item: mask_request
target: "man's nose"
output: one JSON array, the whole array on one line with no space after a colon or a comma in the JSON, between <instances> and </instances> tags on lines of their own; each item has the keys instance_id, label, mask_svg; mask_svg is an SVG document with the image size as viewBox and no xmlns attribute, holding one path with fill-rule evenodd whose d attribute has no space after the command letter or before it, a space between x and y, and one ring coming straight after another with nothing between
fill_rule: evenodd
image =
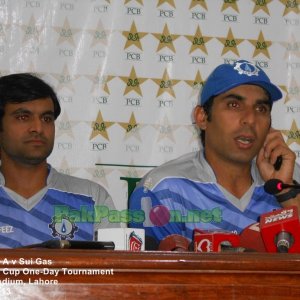
<instances>
[{"instance_id":1,"label":"man's nose","mask_svg":"<svg viewBox=\"0 0 300 300\"><path fill-rule=\"evenodd\" d=\"M30 129L29 127L30 132L35 132L39 133L41 132L43 127L42 125L42 121L38 118L33 118L30 123Z\"/></svg>"}]
</instances>

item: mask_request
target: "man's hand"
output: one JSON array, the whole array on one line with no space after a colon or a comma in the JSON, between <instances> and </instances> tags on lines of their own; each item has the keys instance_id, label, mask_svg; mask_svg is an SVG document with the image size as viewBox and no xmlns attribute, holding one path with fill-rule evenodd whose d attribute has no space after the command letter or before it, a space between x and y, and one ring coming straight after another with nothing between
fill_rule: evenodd
<instances>
[{"instance_id":1,"label":"man's hand","mask_svg":"<svg viewBox=\"0 0 300 300\"><path fill-rule=\"evenodd\" d=\"M274 178L279 179L288 184L292 184L293 178L293 174L295 163L296 157L295 153L291 150L285 142L280 131L272 128L271 127L264 144L257 156L257 161L256 161L260 174L264 181ZM281 166L279 170L275 170L274 165L276 161L279 156L283 157Z\"/></svg>"}]
</instances>

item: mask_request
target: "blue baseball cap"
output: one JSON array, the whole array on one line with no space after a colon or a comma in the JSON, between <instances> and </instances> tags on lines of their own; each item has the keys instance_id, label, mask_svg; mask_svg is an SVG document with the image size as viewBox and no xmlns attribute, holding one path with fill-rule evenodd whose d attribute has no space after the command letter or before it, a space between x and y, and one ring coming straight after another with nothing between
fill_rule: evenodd
<instances>
[{"instance_id":1,"label":"blue baseball cap","mask_svg":"<svg viewBox=\"0 0 300 300\"><path fill-rule=\"evenodd\" d=\"M216 96L229 90L235 87L245 84L251 84L260 86L266 90L269 93L271 102L278 100L282 98L282 94L280 90L276 85L272 84L269 78L266 74L260 67L256 66L248 61L244 60L240 60L232 64L222 64L215 68L211 74L210 74L205 83L200 94L199 101L199 105L203 105L212 97Z\"/></svg>"}]
</instances>

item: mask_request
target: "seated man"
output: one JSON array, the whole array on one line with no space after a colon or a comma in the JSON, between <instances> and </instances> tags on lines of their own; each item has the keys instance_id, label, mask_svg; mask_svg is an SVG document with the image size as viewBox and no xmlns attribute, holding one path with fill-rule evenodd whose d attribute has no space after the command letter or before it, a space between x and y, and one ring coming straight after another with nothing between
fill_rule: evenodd
<instances>
[{"instance_id":1,"label":"seated man","mask_svg":"<svg viewBox=\"0 0 300 300\"><path fill-rule=\"evenodd\" d=\"M110 209L114 209L113 201L105 189L101 186L91 181L77 178L60 173L47 164L46 160L53 150L55 131L55 119L59 116L61 109L56 94L50 86L40 79L30 74L22 73L0 77L0 145L1 149L0 184L0 248L13 248L42 242L50 239L75 240L93 240L95 230L100 227L111 227L119 225L110 224L106 215Z\"/></svg>"},{"instance_id":2,"label":"seated man","mask_svg":"<svg viewBox=\"0 0 300 300\"><path fill-rule=\"evenodd\" d=\"M264 191L264 183L270 179L277 178L288 184L300 179L299 166L295 164L296 157L294 152L289 149L280 132L271 127L271 111L273 102L282 98L282 93L270 80L263 70L247 61L242 60L232 64L223 64L217 67L208 78L201 92L198 105L194 111L194 119L201 132L202 149L198 152L187 154L166 163L150 171L137 186L130 198L129 208L133 210L145 210L145 221L141 223L129 223L131 227L143 227L146 231L146 235L155 238L158 243L167 236L173 234L179 234L192 241L193 232L195 228L206 230L222 230L239 233L250 224L257 222L260 215L278 208L288 206L293 204L300 205L300 195L295 196L288 190L283 191L278 197L269 194ZM273 167L279 157L281 161L281 166Z\"/></svg>"}]
</instances>

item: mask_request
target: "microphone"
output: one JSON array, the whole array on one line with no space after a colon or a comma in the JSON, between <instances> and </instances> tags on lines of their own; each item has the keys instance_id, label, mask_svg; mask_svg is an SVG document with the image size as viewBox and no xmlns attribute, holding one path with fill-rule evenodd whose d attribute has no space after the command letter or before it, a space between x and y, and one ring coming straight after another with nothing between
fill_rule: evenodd
<instances>
[{"instance_id":1,"label":"microphone","mask_svg":"<svg viewBox=\"0 0 300 300\"><path fill-rule=\"evenodd\" d=\"M274 195L279 193L283 190L287 188L300 189L300 185L298 184L294 184L292 185L283 183L281 180L277 179L271 179L267 181L266 181L264 185L264 190L268 193Z\"/></svg>"},{"instance_id":2,"label":"microphone","mask_svg":"<svg viewBox=\"0 0 300 300\"><path fill-rule=\"evenodd\" d=\"M230 232L222 231L204 231L196 228L193 233L193 237L194 249L195 252L219 252L223 251L230 252L245 252L246 248L240 247L240 239L239 235Z\"/></svg>"},{"instance_id":3,"label":"microphone","mask_svg":"<svg viewBox=\"0 0 300 300\"><path fill-rule=\"evenodd\" d=\"M251 224L247 227L243 229L239 236L240 236L240 246L246 248L251 249L257 252L267 252L266 249L262 236L261 231L259 224L259 221L255 223Z\"/></svg>"},{"instance_id":4,"label":"microphone","mask_svg":"<svg viewBox=\"0 0 300 300\"><path fill-rule=\"evenodd\" d=\"M36 244L33 244L21 247L19 248L41 248L62 249L93 249L110 250L114 250L115 246L116 245L112 242L106 241L87 241L67 240L49 240L44 242Z\"/></svg>"},{"instance_id":5,"label":"microphone","mask_svg":"<svg viewBox=\"0 0 300 300\"><path fill-rule=\"evenodd\" d=\"M160 242L158 248L159 251L179 251L181 252L190 250L189 245L190 245L190 241L185 237L181 235L177 234L167 235L164 239L163 238Z\"/></svg>"},{"instance_id":6,"label":"microphone","mask_svg":"<svg viewBox=\"0 0 300 300\"><path fill-rule=\"evenodd\" d=\"M291 206L291 207L279 209L265 214L261 215L260 220L260 225L262 236L267 252L294 253L300 253L300 238L299 234L300 230L300 226L298 214L298 210L296 206Z\"/></svg>"}]
</instances>

